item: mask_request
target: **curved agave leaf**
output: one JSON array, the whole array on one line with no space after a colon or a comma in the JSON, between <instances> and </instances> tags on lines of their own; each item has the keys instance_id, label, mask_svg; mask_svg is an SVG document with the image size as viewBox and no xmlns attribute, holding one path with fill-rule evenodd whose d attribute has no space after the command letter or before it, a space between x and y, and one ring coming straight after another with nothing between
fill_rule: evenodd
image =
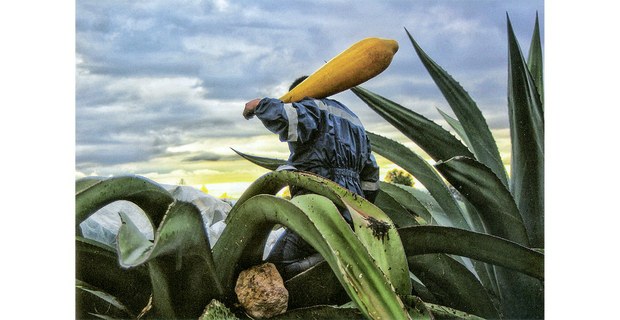
<instances>
[{"instance_id":1,"label":"curved agave leaf","mask_svg":"<svg viewBox=\"0 0 620 320\"><path fill-rule=\"evenodd\" d=\"M438 300L443 305L487 318L498 319L499 315L491 299L486 290L474 275L464 266L452 258L444 254L426 254L422 255L408 256L409 267L411 271L417 276Z\"/></svg>"},{"instance_id":2,"label":"curved agave leaf","mask_svg":"<svg viewBox=\"0 0 620 320\"><path fill-rule=\"evenodd\" d=\"M424 301L419 297L411 295L403 297L403 300L408 307L419 310L419 312L423 314L422 319L426 319L426 314L430 319L439 320L483 320L480 317L466 313L462 311L448 307L431 303ZM415 320L419 318L414 317Z\"/></svg>"},{"instance_id":3,"label":"curved agave leaf","mask_svg":"<svg viewBox=\"0 0 620 320\"><path fill-rule=\"evenodd\" d=\"M508 187L506 172L503 164L495 141L484 117L474 101L458 82L428 56L415 41L407 29L405 29L408 36L422 62L442 93L457 117L463 127L467 139L471 144L471 148L477 160L486 165L495 173L503 184ZM460 155L468 156L465 153ZM446 160L449 158L439 159Z\"/></svg>"},{"instance_id":4,"label":"curved agave leaf","mask_svg":"<svg viewBox=\"0 0 620 320\"><path fill-rule=\"evenodd\" d=\"M357 308L345 308L327 305L318 305L310 307L302 308L287 311L286 313L270 318L276 320L280 319L285 320L293 320L297 319L301 320L312 319L331 319L335 320L358 319L362 319L363 315Z\"/></svg>"},{"instance_id":5,"label":"curved agave leaf","mask_svg":"<svg viewBox=\"0 0 620 320\"><path fill-rule=\"evenodd\" d=\"M510 189L520 211L533 247L544 247L544 115L541 101L534 82L522 55L508 17L508 26L509 66L508 89L508 101L512 151L511 158L511 184Z\"/></svg>"},{"instance_id":6,"label":"curved agave leaf","mask_svg":"<svg viewBox=\"0 0 620 320\"><path fill-rule=\"evenodd\" d=\"M76 226L77 234L80 234L80 230L79 225L91 215L101 208L113 202L120 200L125 200L133 202L142 209L150 220L153 226L159 225L169 205L174 201L172 196L162 187L156 183L146 178L138 176L123 176L104 179L97 179L87 178L81 179L76 182Z\"/></svg>"},{"instance_id":7,"label":"curved agave leaf","mask_svg":"<svg viewBox=\"0 0 620 320\"><path fill-rule=\"evenodd\" d=\"M75 192L77 194L86 189L94 185L95 184L107 179L108 178L97 176L88 176L90 177L86 177L76 180Z\"/></svg>"},{"instance_id":8,"label":"curved agave leaf","mask_svg":"<svg viewBox=\"0 0 620 320\"><path fill-rule=\"evenodd\" d=\"M151 291L148 272L147 268L141 267L128 270L120 267L116 253L113 248L98 242L78 236L76 238L76 279L91 285L118 298L132 313L137 314L147 304ZM86 308L80 305L81 301L77 300L77 308Z\"/></svg>"},{"instance_id":9,"label":"curved agave leaf","mask_svg":"<svg viewBox=\"0 0 620 320\"><path fill-rule=\"evenodd\" d=\"M326 261L322 261L309 269L285 281L285 286L288 290L289 294L288 306L289 310L300 308L305 308L317 305L341 305L351 300L342 286L334 272Z\"/></svg>"},{"instance_id":10,"label":"curved agave leaf","mask_svg":"<svg viewBox=\"0 0 620 320\"><path fill-rule=\"evenodd\" d=\"M435 166L449 182L457 188L477 209L491 234L501 237L527 247L530 247L526 231L515 203L509 191L505 189L497 177L485 166L473 159L462 157L456 157L445 162L439 162ZM542 284L539 280L496 266L499 290L506 316L510 318L542 318L543 312Z\"/></svg>"},{"instance_id":11,"label":"curved agave leaf","mask_svg":"<svg viewBox=\"0 0 620 320\"><path fill-rule=\"evenodd\" d=\"M492 291L497 298L499 295L499 291L494 267L495 266L475 260L472 260L475 270L484 286ZM472 231L480 233L488 234L479 213L476 209L465 197L461 199L465 209L466 217L472 227Z\"/></svg>"},{"instance_id":12,"label":"curved agave leaf","mask_svg":"<svg viewBox=\"0 0 620 320\"><path fill-rule=\"evenodd\" d=\"M408 226L417 225L421 223L425 223L425 221L413 211L407 208L398 201L396 197L388 193L380 187L379 191L376 196L374 203L377 206L391 218L396 228L406 227ZM409 196L407 200L413 197Z\"/></svg>"},{"instance_id":13,"label":"curved agave leaf","mask_svg":"<svg viewBox=\"0 0 620 320\"><path fill-rule=\"evenodd\" d=\"M449 159L449 158L460 155L473 157L473 154L455 137L451 133L427 118L388 99L363 88L358 86L351 89L356 95L378 114L389 122L397 129L427 152L436 161Z\"/></svg>"},{"instance_id":14,"label":"curved agave leaf","mask_svg":"<svg viewBox=\"0 0 620 320\"><path fill-rule=\"evenodd\" d=\"M430 212L412 196L409 193L407 198L399 197L399 200L403 200L409 202L417 202L404 208L403 208L400 203L395 203L393 192L387 193L380 189L374 203L386 213L393 220L397 227L402 227L417 223L415 217L411 217L411 213L418 214L418 212L422 215L428 218L430 222ZM233 149L238 154L247 160L255 164L270 170L275 170L279 166L286 163L286 161L278 159L268 158L249 155ZM412 211L411 207L416 207ZM405 213L408 209L410 213Z\"/></svg>"},{"instance_id":15,"label":"curved agave leaf","mask_svg":"<svg viewBox=\"0 0 620 320\"><path fill-rule=\"evenodd\" d=\"M536 20L534 29L530 45L528 56L528 62L527 62L530 72L538 90L537 90L540 96L541 106L544 110L544 96L543 73L543 60L541 40L540 35L538 13L536 13Z\"/></svg>"},{"instance_id":16,"label":"curved agave leaf","mask_svg":"<svg viewBox=\"0 0 620 320\"><path fill-rule=\"evenodd\" d=\"M472 148L472 144L467 136L461 123L456 119L447 114L443 111L441 109L437 108L438 111L447 123L454 129L457 134L462 140L467 147L471 150Z\"/></svg>"},{"instance_id":17,"label":"curved agave leaf","mask_svg":"<svg viewBox=\"0 0 620 320\"><path fill-rule=\"evenodd\" d=\"M296 197L289 201L269 195L257 195L235 206L227 218L227 226L213 249L214 256L220 265L218 270L221 281L230 292L234 286L233 278L241 269L261 262L260 256L253 255L252 260L247 259L247 252L260 252L264 244L264 240L274 224L281 224L298 234L321 254L329 264L351 298L366 317L376 319L408 318L403 305L390 283L369 254L330 200L320 195L310 194Z\"/></svg>"},{"instance_id":18,"label":"curved agave leaf","mask_svg":"<svg viewBox=\"0 0 620 320\"><path fill-rule=\"evenodd\" d=\"M418 155L403 145L395 141L373 133L368 131L367 134L371 142L373 151L385 157L413 175L419 182L423 184L432 196L433 196L449 218L453 226L465 229L469 229L469 227L458 204L451 194L446 184L433 168L423 159Z\"/></svg>"},{"instance_id":19,"label":"curved agave leaf","mask_svg":"<svg viewBox=\"0 0 620 320\"><path fill-rule=\"evenodd\" d=\"M427 308L436 320L483 320L483 318L463 312L462 311L447 307L430 303L425 303Z\"/></svg>"},{"instance_id":20,"label":"curved agave leaf","mask_svg":"<svg viewBox=\"0 0 620 320\"><path fill-rule=\"evenodd\" d=\"M120 265L127 268L148 264L153 288L153 306L159 315L167 318L172 317L198 317L206 304L213 298L218 298L223 294L223 290L218 280L208 240L200 212L193 204L176 200L171 206L155 234L155 238L153 243L144 237L126 215L121 213L122 224L118 234L117 249Z\"/></svg>"},{"instance_id":21,"label":"curved agave leaf","mask_svg":"<svg viewBox=\"0 0 620 320\"><path fill-rule=\"evenodd\" d=\"M122 302L112 295L87 283L78 280L76 283L76 310L76 315L78 319L92 318L94 316L104 317L114 319L131 318L135 318L135 317Z\"/></svg>"},{"instance_id":22,"label":"curved agave leaf","mask_svg":"<svg viewBox=\"0 0 620 320\"><path fill-rule=\"evenodd\" d=\"M398 229L408 256L433 253L441 253L458 255L467 257L488 263L504 267L544 280L544 255L536 251L504 239L495 236L463 230L455 228L435 226L414 226Z\"/></svg>"},{"instance_id":23,"label":"curved agave leaf","mask_svg":"<svg viewBox=\"0 0 620 320\"><path fill-rule=\"evenodd\" d=\"M231 148L233 151L245 159L255 164L270 170L275 170L281 165L287 164L285 160L276 159L272 158L262 157L246 154Z\"/></svg>"},{"instance_id":24,"label":"curved agave leaf","mask_svg":"<svg viewBox=\"0 0 620 320\"><path fill-rule=\"evenodd\" d=\"M463 157L456 157L447 161L434 164L438 170L464 197L468 199L480 214L490 233L497 236L510 240L525 246L529 248L529 241L518 209L510 193L497 177L490 169L474 159Z\"/></svg>"},{"instance_id":25,"label":"curved agave leaf","mask_svg":"<svg viewBox=\"0 0 620 320\"><path fill-rule=\"evenodd\" d=\"M329 180L313 174L304 172L278 171L265 174L248 187L235 205L241 204L250 198L258 194L275 194L287 184L303 188L317 194L323 195L329 199L341 209L348 209L353 220L354 231L382 271L386 274L399 294L407 294L411 292L411 284L409 278L406 259L398 233L394 227L392 222L386 214L370 202ZM377 225L383 228L384 233L381 241L377 241Z\"/></svg>"},{"instance_id":26,"label":"curved agave leaf","mask_svg":"<svg viewBox=\"0 0 620 320\"><path fill-rule=\"evenodd\" d=\"M385 193L389 195L403 207L414 215L420 217L416 219L417 224L428 224L429 221L431 221L431 215L427 208L412 194L405 190L401 185L383 182L380 182L380 190ZM375 204L381 208L384 211L382 207L375 200Z\"/></svg>"}]
</instances>

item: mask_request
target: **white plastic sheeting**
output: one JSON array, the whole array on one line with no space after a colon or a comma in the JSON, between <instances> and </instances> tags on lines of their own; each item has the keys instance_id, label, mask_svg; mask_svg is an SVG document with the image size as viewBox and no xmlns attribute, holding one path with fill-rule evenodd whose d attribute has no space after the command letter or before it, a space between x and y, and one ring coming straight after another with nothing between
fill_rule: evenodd
<instances>
[{"instance_id":1,"label":"white plastic sheeting","mask_svg":"<svg viewBox=\"0 0 620 320\"><path fill-rule=\"evenodd\" d=\"M116 237L121 225L120 212L126 213L129 218L148 239L154 240L154 229L158 226L152 226L149 220L141 209L136 205L128 201L121 200L112 203L102 208L80 224L83 236L90 239L116 247ZM225 220L231 208L231 204L204 193L192 187L186 186L162 185L165 189L169 191L175 199L182 201L193 203L200 210L211 247L216 243L226 226ZM282 227L271 232L267 240L263 256L266 258L268 254L283 231Z\"/></svg>"},{"instance_id":2,"label":"white plastic sheeting","mask_svg":"<svg viewBox=\"0 0 620 320\"><path fill-rule=\"evenodd\" d=\"M154 240L154 229L158 226L152 226L149 220L141 209L136 205L130 202L121 200L112 203L100 209L79 225L80 226L84 237L116 247L116 236L121 225L120 212L126 213L129 218L148 239ZM225 226L224 220L231 209L231 204L204 193L192 187L186 186L175 186L161 185L170 192L175 199L193 203L200 210L211 246L213 246L223 231Z\"/></svg>"}]
</instances>

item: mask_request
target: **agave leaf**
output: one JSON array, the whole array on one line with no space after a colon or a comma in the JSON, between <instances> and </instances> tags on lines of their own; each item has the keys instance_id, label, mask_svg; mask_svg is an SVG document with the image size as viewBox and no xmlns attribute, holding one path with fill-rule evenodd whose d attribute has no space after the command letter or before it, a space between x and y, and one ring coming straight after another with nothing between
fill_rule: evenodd
<instances>
[{"instance_id":1,"label":"agave leaf","mask_svg":"<svg viewBox=\"0 0 620 320\"><path fill-rule=\"evenodd\" d=\"M508 101L512 151L511 168L511 184L510 188L524 221L532 246L539 247L544 247L544 116L541 101L534 81L525 62L508 17L509 74L508 79Z\"/></svg>"},{"instance_id":2,"label":"agave leaf","mask_svg":"<svg viewBox=\"0 0 620 320\"><path fill-rule=\"evenodd\" d=\"M76 180L75 192L77 194L86 189L102 181L107 179L108 178L97 176L88 176L90 177L86 177Z\"/></svg>"},{"instance_id":3,"label":"agave leaf","mask_svg":"<svg viewBox=\"0 0 620 320\"><path fill-rule=\"evenodd\" d=\"M231 148L232 150L245 159L253 163L269 170L276 170L280 166L286 164L286 161L284 160L257 156L246 154Z\"/></svg>"},{"instance_id":4,"label":"agave leaf","mask_svg":"<svg viewBox=\"0 0 620 320\"><path fill-rule=\"evenodd\" d=\"M426 254L422 255L409 256L408 259L410 269L424 284L438 300L440 304L480 316L487 318L498 319L499 315L495 307L486 290L471 272L463 265L445 254Z\"/></svg>"},{"instance_id":5,"label":"agave leaf","mask_svg":"<svg viewBox=\"0 0 620 320\"><path fill-rule=\"evenodd\" d=\"M537 90L540 96L541 104L542 108L544 109L544 97L543 74L543 58L541 40L540 34L539 25L538 13L536 13L536 20L534 30L531 41L528 56L528 66L533 79L536 85Z\"/></svg>"},{"instance_id":6,"label":"agave leaf","mask_svg":"<svg viewBox=\"0 0 620 320\"><path fill-rule=\"evenodd\" d=\"M421 217L414 211L410 209L410 205L412 197L419 207L423 207L415 198L405 191L389 183L381 182L379 191L375 199L374 204L387 214L394 223L397 228L408 226L423 224L426 224L426 220ZM386 192L385 188L390 189L390 192ZM406 201L409 202L405 204L400 201ZM430 214L426 210L426 214L430 217ZM398 194L393 192L400 192Z\"/></svg>"},{"instance_id":7,"label":"agave leaf","mask_svg":"<svg viewBox=\"0 0 620 320\"><path fill-rule=\"evenodd\" d=\"M350 301L343 287L329 265L326 261L322 261L309 269L289 279L285 282L285 286L288 290L289 294L288 306L289 310L293 309L318 305L340 305Z\"/></svg>"},{"instance_id":8,"label":"agave leaf","mask_svg":"<svg viewBox=\"0 0 620 320\"><path fill-rule=\"evenodd\" d=\"M174 302L174 293L172 293L170 272L166 272L166 265L170 265L164 261L167 257L161 257L160 259L151 261L148 263L148 267L152 286L153 287L152 304L155 313L160 317L169 319L173 319L178 317L175 311Z\"/></svg>"},{"instance_id":9,"label":"agave leaf","mask_svg":"<svg viewBox=\"0 0 620 320\"><path fill-rule=\"evenodd\" d=\"M405 186L402 185L384 182L380 182L380 190L384 192L392 197L403 207L414 215L419 217L416 224L428 224L429 221L431 221L431 215L427 208L411 193L404 189Z\"/></svg>"},{"instance_id":10,"label":"agave leaf","mask_svg":"<svg viewBox=\"0 0 620 320\"><path fill-rule=\"evenodd\" d=\"M153 243L144 238L126 215L121 214L122 224L118 235L117 248L120 265L127 268L148 264L151 281L153 285L153 305L156 312L162 317L198 317L206 304L213 298L218 298L223 294L223 290L218 280L208 240L200 211L191 203L176 201L171 206L155 234L155 238Z\"/></svg>"},{"instance_id":11,"label":"agave leaf","mask_svg":"<svg viewBox=\"0 0 620 320\"><path fill-rule=\"evenodd\" d=\"M438 111L444 119L455 131L465 144L470 150L472 149L472 145L460 122L444 112L441 109L437 108Z\"/></svg>"},{"instance_id":12,"label":"agave leaf","mask_svg":"<svg viewBox=\"0 0 620 320\"><path fill-rule=\"evenodd\" d=\"M113 202L120 200L125 200L133 202L142 209L150 220L153 226L159 225L168 207L173 201L172 196L162 187L156 183L146 178L138 176L122 176L105 179L95 179L89 178L81 179L76 182L76 226L77 234L80 234L80 230L79 225L91 215L101 208Z\"/></svg>"},{"instance_id":13,"label":"agave leaf","mask_svg":"<svg viewBox=\"0 0 620 320\"><path fill-rule=\"evenodd\" d=\"M238 199L237 206L257 194L275 194L286 185L297 186L326 197L336 204L340 210L347 209L350 213L352 218L355 232L379 267L388 277L399 294L411 293L411 284L408 276L406 259L399 236L390 219L384 212L363 198L353 193L332 181L310 173L287 171L276 171L265 174L248 187L242 196ZM385 241L377 241L373 225L381 225L386 227ZM262 251L254 253L262 256ZM373 221L372 225L368 222Z\"/></svg>"},{"instance_id":14,"label":"agave leaf","mask_svg":"<svg viewBox=\"0 0 620 320\"><path fill-rule=\"evenodd\" d=\"M411 308L417 309L424 315L418 319L427 319L427 317L431 319L438 320L483 320L480 317L466 313L462 311L452 308L432 303L425 301L419 297L413 295L403 296L403 300L407 306ZM414 317L415 320L419 318Z\"/></svg>"},{"instance_id":15,"label":"agave leaf","mask_svg":"<svg viewBox=\"0 0 620 320\"><path fill-rule=\"evenodd\" d=\"M269 195L257 195L248 200L236 205L229 214L226 228L213 248L214 257L219 263L219 274L221 281L230 292L234 286L234 277L241 269L260 263L260 256L252 255L252 260L248 259L246 252L260 252L264 246L264 240L274 224L281 224L298 234L325 258L351 298L366 317L374 319L408 318L403 305L390 283L382 272L331 201L320 195L310 194L296 197L289 201Z\"/></svg>"},{"instance_id":16,"label":"agave leaf","mask_svg":"<svg viewBox=\"0 0 620 320\"><path fill-rule=\"evenodd\" d=\"M290 310L283 314L272 317L271 319L275 320L282 319L291 320L322 319L344 320L349 319L362 319L363 315L357 308L345 308L327 305L316 305L314 306Z\"/></svg>"},{"instance_id":17,"label":"agave leaf","mask_svg":"<svg viewBox=\"0 0 620 320\"><path fill-rule=\"evenodd\" d=\"M149 281L148 270L143 267L139 267L129 270L121 268L118 263L118 259L113 248L98 242L78 236L76 239L76 278L78 282L85 282L97 288L114 296L126 306L133 314L137 314L147 304L151 291L151 287ZM87 307L80 305L81 301L77 300L77 309Z\"/></svg>"},{"instance_id":18,"label":"agave leaf","mask_svg":"<svg viewBox=\"0 0 620 320\"><path fill-rule=\"evenodd\" d=\"M473 154L455 137L451 133L427 118L388 99L363 88L358 86L350 89L374 111L389 122L397 129L427 152L435 161L445 160L458 155L473 157Z\"/></svg>"},{"instance_id":19,"label":"agave leaf","mask_svg":"<svg viewBox=\"0 0 620 320\"><path fill-rule=\"evenodd\" d=\"M507 239L528 247L529 243L523 222L515 203L510 193L497 177L490 169L474 159L463 157L456 157L444 162L439 162L434 165L439 171L477 210L491 234Z\"/></svg>"},{"instance_id":20,"label":"agave leaf","mask_svg":"<svg viewBox=\"0 0 620 320\"><path fill-rule=\"evenodd\" d=\"M529 241L519 212L510 193L490 170L476 160L464 157L456 157L445 162L439 162L435 166L450 183L456 187L463 196L467 198L480 214L490 233L529 248ZM538 280L501 267L496 267L499 290L505 314L509 318L542 318L542 283Z\"/></svg>"},{"instance_id":21,"label":"agave leaf","mask_svg":"<svg viewBox=\"0 0 620 320\"><path fill-rule=\"evenodd\" d=\"M429 57L416 42L406 28L405 30L419 57L454 112L463 128L463 133L466 135L476 159L490 168L498 177L505 186L508 186L506 172L495 141L484 117L474 101L458 82ZM439 160L448 160L446 158Z\"/></svg>"},{"instance_id":22,"label":"agave leaf","mask_svg":"<svg viewBox=\"0 0 620 320\"><path fill-rule=\"evenodd\" d=\"M456 201L452 196L448 187L436 171L423 159L418 155L403 145L395 141L367 131L368 138L370 139L373 151L385 157L413 175L419 182L423 184L432 196L433 196L449 218L453 226L467 229L469 228Z\"/></svg>"},{"instance_id":23,"label":"agave leaf","mask_svg":"<svg viewBox=\"0 0 620 320\"><path fill-rule=\"evenodd\" d=\"M437 201L432 197L428 191L402 185L397 186L406 191L414 197L426 208L430 214L430 219L427 224L435 225L454 226L454 224L446 214Z\"/></svg>"},{"instance_id":24,"label":"agave leaf","mask_svg":"<svg viewBox=\"0 0 620 320\"><path fill-rule=\"evenodd\" d=\"M408 256L432 253L441 253L458 255L467 257L488 263L501 266L544 280L544 255L536 251L507 240L494 236L450 227L432 226L412 226L398 230Z\"/></svg>"},{"instance_id":25,"label":"agave leaf","mask_svg":"<svg viewBox=\"0 0 620 320\"><path fill-rule=\"evenodd\" d=\"M499 291L494 267L495 266L475 260L473 260L474 267L483 285L494 293L497 298L499 295ZM465 198L461 197L461 202L465 208L466 218L472 227L471 231L488 234L481 218L475 207Z\"/></svg>"},{"instance_id":26,"label":"agave leaf","mask_svg":"<svg viewBox=\"0 0 620 320\"><path fill-rule=\"evenodd\" d=\"M121 301L112 295L102 290L82 281L76 280L76 303L77 310L76 314L78 318L90 318L92 314L96 312L101 314L102 317L116 318L136 318Z\"/></svg>"},{"instance_id":27,"label":"agave leaf","mask_svg":"<svg viewBox=\"0 0 620 320\"><path fill-rule=\"evenodd\" d=\"M483 320L483 318L473 315L469 314L465 312L444 306L430 303L425 303L427 308L436 320Z\"/></svg>"}]
</instances>

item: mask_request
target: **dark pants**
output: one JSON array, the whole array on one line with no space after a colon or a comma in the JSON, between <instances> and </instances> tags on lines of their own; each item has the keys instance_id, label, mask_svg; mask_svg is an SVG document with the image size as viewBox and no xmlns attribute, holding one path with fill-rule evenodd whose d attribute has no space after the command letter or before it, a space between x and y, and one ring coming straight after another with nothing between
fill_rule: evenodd
<instances>
[{"instance_id":1,"label":"dark pants","mask_svg":"<svg viewBox=\"0 0 620 320\"><path fill-rule=\"evenodd\" d=\"M287 229L280 237L275 244L266 261L274 263L274 264L285 281L319 263L319 262L324 260L320 254L297 234Z\"/></svg>"},{"instance_id":2,"label":"dark pants","mask_svg":"<svg viewBox=\"0 0 620 320\"><path fill-rule=\"evenodd\" d=\"M290 230L286 229L276 242L269 255L266 260L274 264L285 281L323 261L324 259L317 251L297 234ZM343 215L351 227L352 224L349 212L345 211Z\"/></svg>"}]
</instances>

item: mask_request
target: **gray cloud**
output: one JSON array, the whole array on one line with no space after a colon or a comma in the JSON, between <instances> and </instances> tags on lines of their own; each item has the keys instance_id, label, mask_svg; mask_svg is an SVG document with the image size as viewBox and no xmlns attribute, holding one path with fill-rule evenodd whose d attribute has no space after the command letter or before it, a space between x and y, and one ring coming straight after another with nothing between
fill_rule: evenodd
<instances>
[{"instance_id":1,"label":"gray cloud","mask_svg":"<svg viewBox=\"0 0 620 320\"><path fill-rule=\"evenodd\" d=\"M427 53L459 81L477 102L493 128L503 128L507 125L506 102L506 11L509 14L523 50L527 53L536 11L544 22L543 1L302 1L291 2L271 1L197 1L171 4L167 1L132 2L120 1L87 1L76 1L76 166L86 174L106 166L145 161L170 155L168 149L214 138L234 137L241 138L268 133L257 120L247 121L240 116L244 102L255 97L282 95L290 82L299 75L311 73L332 57L356 41L369 36L395 38L401 46L391 65L382 75L363 85L432 119L442 119L434 108L450 109L417 57L404 30L408 29ZM369 127L384 122L349 91L336 96L355 111ZM190 162L206 160L213 161L227 159L225 154L208 151L187 155L184 159Z\"/></svg>"}]
</instances>

